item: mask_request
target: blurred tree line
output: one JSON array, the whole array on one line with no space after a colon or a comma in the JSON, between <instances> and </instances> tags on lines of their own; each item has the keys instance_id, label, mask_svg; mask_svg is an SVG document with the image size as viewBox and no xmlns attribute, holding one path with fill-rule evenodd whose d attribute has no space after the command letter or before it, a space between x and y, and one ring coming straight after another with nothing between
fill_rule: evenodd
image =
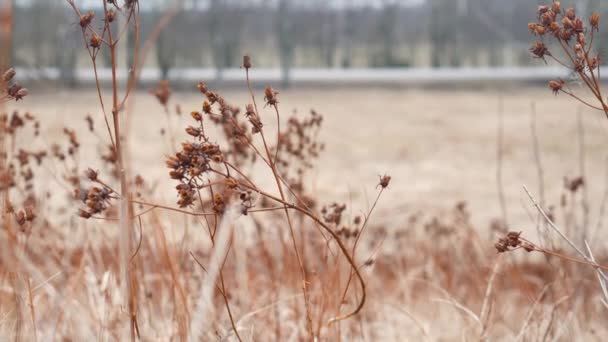
<instances>
[{"instance_id":1,"label":"blurred tree line","mask_svg":"<svg viewBox=\"0 0 608 342\"><path fill-rule=\"evenodd\" d=\"M293 67L344 68L438 67L523 65L532 63L526 50L532 39L527 30L527 23L534 19L536 5L547 1L513 0L427 0L416 6L405 5L399 0L353 1L323 0L182 0L180 11L158 38L154 50L146 61L146 67L158 68L164 79L172 68L214 68L218 79L222 78L223 70L240 66L242 54L254 55L255 67L281 68L285 80L289 80L289 72ZM33 68L44 67L59 68L62 78L69 82L74 79L74 70L88 62L88 56L83 53L81 32L73 13L62 0L6 0L13 1L14 7L12 59L16 65ZM142 43L172 3L167 0L142 0L140 26ZM608 13L608 2L600 0L575 0L580 13L594 10ZM125 59L133 53L133 32L130 31ZM99 8L82 8L97 12L97 19L102 16ZM608 35L605 31L600 46L606 46ZM108 58L102 56L104 63L108 64Z\"/></svg>"}]
</instances>

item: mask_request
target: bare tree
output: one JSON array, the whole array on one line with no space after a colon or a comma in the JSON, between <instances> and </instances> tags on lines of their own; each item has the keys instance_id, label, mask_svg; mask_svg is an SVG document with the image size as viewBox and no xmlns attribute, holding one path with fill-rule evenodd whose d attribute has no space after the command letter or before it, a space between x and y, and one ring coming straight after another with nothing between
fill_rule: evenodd
<instances>
[{"instance_id":1,"label":"bare tree","mask_svg":"<svg viewBox=\"0 0 608 342\"><path fill-rule=\"evenodd\" d=\"M293 25L290 19L290 0L279 0L278 7L276 13L276 32L277 36L281 69L283 86L286 87L289 85L291 68L294 61L294 56L295 44L293 38Z\"/></svg>"}]
</instances>

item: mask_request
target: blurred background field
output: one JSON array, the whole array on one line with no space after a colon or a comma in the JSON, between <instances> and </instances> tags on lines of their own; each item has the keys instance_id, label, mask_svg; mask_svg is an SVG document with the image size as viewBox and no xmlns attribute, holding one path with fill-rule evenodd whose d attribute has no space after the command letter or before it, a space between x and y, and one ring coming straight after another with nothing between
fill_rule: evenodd
<instances>
[{"instance_id":1,"label":"blurred background field","mask_svg":"<svg viewBox=\"0 0 608 342\"><path fill-rule=\"evenodd\" d=\"M386 202L378 210L388 215L376 218L379 222L398 229L408 217L420 211L442 213L461 201L466 201L473 214L472 220L484 236L491 238L490 227L493 220L501 217L497 192L498 131L501 114L503 118L504 142L502 181L508 205L508 214L512 227L529 232L535 232L535 220L521 186L526 185L537 192L539 185L531 125L535 122L543 172L543 182L550 205L559 206L563 191L564 177L574 178L580 175L580 140L582 132L586 177L593 186L588 189L593 203L600 203L605 191L607 166L605 145L608 141L608 125L604 117L573 102L568 97L554 97L546 88L538 86L513 86L502 89L480 87L472 89L425 89L363 86L352 88L320 88L309 87L281 90L281 108L287 113L297 112L301 117L313 109L324 115L325 122L319 138L328 148L322 154L309 186L323 197L348 201L364 206L372 200L367 184L373 184L379 176L387 172L399 179L385 195ZM203 99L198 92L183 90L172 94L170 105L172 112L169 121L153 96L143 91L135 94L132 122L133 134L129 139L135 172L162 179L166 170L156 164L172 151L168 135L171 131L178 143L185 138L181 130L190 122L188 110L199 108ZM49 140L62 138L64 126L79 130L86 130L86 114L99 118L103 115L89 106L98 99L94 90L40 89L34 91L37 100L23 105L45 122L44 134ZM85 153L91 163L101 151L97 145L104 133L102 121L98 120L96 127L97 135L83 136L83 145L92 147L91 154ZM221 91L236 104L246 105L249 96L245 87L234 86ZM174 195L168 179L164 185L159 185L159 198ZM269 129L276 129L271 110L265 108L264 113ZM183 115L175 115L173 108L179 103ZM592 207L592 215L597 217L599 209ZM98 160L92 167L102 167Z\"/></svg>"}]
</instances>

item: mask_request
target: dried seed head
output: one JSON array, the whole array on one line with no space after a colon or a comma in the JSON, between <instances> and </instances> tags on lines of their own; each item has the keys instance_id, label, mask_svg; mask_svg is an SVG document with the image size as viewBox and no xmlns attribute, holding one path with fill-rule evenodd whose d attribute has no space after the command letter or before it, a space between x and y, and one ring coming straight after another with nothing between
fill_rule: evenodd
<instances>
[{"instance_id":1,"label":"dried seed head","mask_svg":"<svg viewBox=\"0 0 608 342\"><path fill-rule=\"evenodd\" d=\"M243 67L246 69L250 69L252 66L251 57L248 55L244 55L243 58Z\"/></svg>"},{"instance_id":2,"label":"dried seed head","mask_svg":"<svg viewBox=\"0 0 608 342\"><path fill-rule=\"evenodd\" d=\"M24 209L25 211L25 218L26 220L31 222L35 219L36 215L35 214L33 211L32 207L29 207L29 206Z\"/></svg>"},{"instance_id":3,"label":"dried seed head","mask_svg":"<svg viewBox=\"0 0 608 342\"><path fill-rule=\"evenodd\" d=\"M106 15L106 22L110 23L114 21L115 17L115 11L113 9L109 9Z\"/></svg>"},{"instance_id":4,"label":"dried seed head","mask_svg":"<svg viewBox=\"0 0 608 342\"><path fill-rule=\"evenodd\" d=\"M203 112L207 114L210 114L212 110L211 105L208 101L204 101L204 102L202 106Z\"/></svg>"},{"instance_id":5,"label":"dried seed head","mask_svg":"<svg viewBox=\"0 0 608 342\"><path fill-rule=\"evenodd\" d=\"M199 122L203 120L203 118L200 112L196 111L192 111L191 114L191 115L196 121L200 121Z\"/></svg>"},{"instance_id":6,"label":"dried seed head","mask_svg":"<svg viewBox=\"0 0 608 342\"><path fill-rule=\"evenodd\" d=\"M235 179L231 177L227 177L225 180L225 186L229 189L234 190L238 188L238 183Z\"/></svg>"},{"instance_id":7,"label":"dried seed head","mask_svg":"<svg viewBox=\"0 0 608 342\"><path fill-rule=\"evenodd\" d=\"M200 81L197 86L197 87L201 93L206 94L208 90L208 88L206 84L204 82Z\"/></svg>"},{"instance_id":8,"label":"dried seed head","mask_svg":"<svg viewBox=\"0 0 608 342\"><path fill-rule=\"evenodd\" d=\"M560 13L561 11L561 3L558 1L554 1L553 5L552 6L552 11L555 13Z\"/></svg>"},{"instance_id":9,"label":"dried seed head","mask_svg":"<svg viewBox=\"0 0 608 342\"><path fill-rule=\"evenodd\" d=\"M186 133L194 137L199 137L201 134L202 133L200 129L192 126L190 126L185 129Z\"/></svg>"},{"instance_id":10,"label":"dried seed head","mask_svg":"<svg viewBox=\"0 0 608 342\"><path fill-rule=\"evenodd\" d=\"M16 100L20 100L27 96L29 94L29 90L26 88L22 88L18 90L16 95L15 98Z\"/></svg>"},{"instance_id":11,"label":"dried seed head","mask_svg":"<svg viewBox=\"0 0 608 342\"><path fill-rule=\"evenodd\" d=\"M540 21L543 26L550 26L554 21L555 23L556 18L555 14L550 10L548 10L540 16Z\"/></svg>"},{"instance_id":12,"label":"dried seed head","mask_svg":"<svg viewBox=\"0 0 608 342\"><path fill-rule=\"evenodd\" d=\"M557 22L553 22L549 27L550 31L557 35L560 31L560 27L558 23Z\"/></svg>"},{"instance_id":13,"label":"dried seed head","mask_svg":"<svg viewBox=\"0 0 608 342\"><path fill-rule=\"evenodd\" d=\"M4 72L2 78L5 83L7 83L9 82L15 77L16 73L15 69L14 68L10 68Z\"/></svg>"},{"instance_id":14,"label":"dried seed head","mask_svg":"<svg viewBox=\"0 0 608 342\"><path fill-rule=\"evenodd\" d=\"M563 27L566 29L570 29L574 28L574 23L571 19L567 17L563 17L562 22Z\"/></svg>"},{"instance_id":15,"label":"dried seed head","mask_svg":"<svg viewBox=\"0 0 608 342\"><path fill-rule=\"evenodd\" d=\"M564 81L560 79L561 80L553 80L549 82L549 86L552 90L555 95L557 95L562 89L565 83Z\"/></svg>"},{"instance_id":16,"label":"dried seed head","mask_svg":"<svg viewBox=\"0 0 608 342\"><path fill-rule=\"evenodd\" d=\"M95 15L93 11L90 11L86 14L81 16L80 19L80 25L82 29L86 29L85 28L90 25Z\"/></svg>"},{"instance_id":17,"label":"dried seed head","mask_svg":"<svg viewBox=\"0 0 608 342\"><path fill-rule=\"evenodd\" d=\"M213 198L213 209L216 213L220 214L224 212L226 204L223 197L220 193L216 193Z\"/></svg>"},{"instance_id":18,"label":"dried seed head","mask_svg":"<svg viewBox=\"0 0 608 342\"><path fill-rule=\"evenodd\" d=\"M565 16L571 20L575 20L576 16L576 14L575 9L571 7L566 10Z\"/></svg>"},{"instance_id":19,"label":"dried seed head","mask_svg":"<svg viewBox=\"0 0 608 342\"><path fill-rule=\"evenodd\" d=\"M266 104L271 106L275 106L278 104L278 100L277 95L280 94L271 87L269 85L265 90L265 98Z\"/></svg>"},{"instance_id":20,"label":"dried seed head","mask_svg":"<svg viewBox=\"0 0 608 342\"><path fill-rule=\"evenodd\" d=\"M85 174L86 178L92 181L97 181L98 179L98 173L94 170L92 168L88 168L85 172Z\"/></svg>"},{"instance_id":21,"label":"dried seed head","mask_svg":"<svg viewBox=\"0 0 608 342\"><path fill-rule=\"evenodd\" d=\"M595 12L591 14L589 21L592 28L596 30L599 30L599 25L600 17L599 13Z\"/></svg>"},{"instance_id":22,"label":"dried seed head","mask_svg":"<svg viewBox=\"0 0 608 342\"><path fill-rule=\"evenodd\" d=\"M389 185L391 180L391 176L385 175L380 177L380 181L378 185L383 189L387 188Z\"/></svg>"},{"instance_id":23,"label":"dried seed head","mask_svg":"<svg viewBox=\"0 0 608 342\"><path fill-rule=\"evenodd\" d=\"M585 182L584 177L580 176L573 179L564 178L564 185L566 189L573 193L577 192L579 189L585 185Z\"/></svg>"},{"instance_id":24,"label":"dried seed head","mask_svg":"<svg viewBox=\"0 0 608 342\"><path fill-rule=\"evenodd\" d=\"M29 94L29 93L28 89L24 88L23 88L20 84L16 83L6 90L9 97L18 101L22 99Z\"/></svg>"},{"instance_id":25,"label":"dried seed head","mask_svg":"<svg viewBox=\"0 0 608 342\"><path fill-rule=\"evenodd\" d=\"M89 44L92 48L97 49L101 46L101 44L102 40L100 36L95 33L91 36Z\"/></svg>"},{"instance_id":26,"label":"dried seed head","mask_svg":"<svg viewBox=\"0 0 608 342\"><path fill-rule=\"evenodd\" d=\"M156 97L159 102L162 106L167 106L171 95L170 83L166 80L161 80L158 85L157 88L151 89L149 92Z\"/></svg>"},{"instance_id":27,"label":"dried seed head","mask_svg":"<svg viewBox=\"0 0 608 342\"><path fill-rule=\"evenodd\" d=\"M535 34L539 35L540 36L544 35L546 31L544 26L537 25L535 29Z\"/></svg>"},{"instance_id":28,"label":"dried seed head","mask_svg":"<svg viewBox=\"0 0 608 342\"><path fill-rule=\"evenodd\" d=\"M91 218L92 215L87 211L83 209L79 209L78 212L78 216L82 217L83 218L87 219Z\"/></svg>"},{"instance_id":29,"label":"dried seed head","mask_svg":"<svg viewBox=\"0 0 608 342\"><path fill-rule=\"evenodd\" d=\"M22 211L20 211L15 214L15 219L18 225L22 226L25 224L26 220L25 213Z\"/></svg>"},{"instance_id":30,"label":"dried seed head","mask_svg":"<svg viewBox=\"0 0 608 342\"><path fill-rule=\"evenodd\" d=\"M540 41L536 41L532 47L531 46L530 50L535 57L543 59L546 55L550 55L550 54L547 48L544 43Z\"/></svg>"}]
</instances>

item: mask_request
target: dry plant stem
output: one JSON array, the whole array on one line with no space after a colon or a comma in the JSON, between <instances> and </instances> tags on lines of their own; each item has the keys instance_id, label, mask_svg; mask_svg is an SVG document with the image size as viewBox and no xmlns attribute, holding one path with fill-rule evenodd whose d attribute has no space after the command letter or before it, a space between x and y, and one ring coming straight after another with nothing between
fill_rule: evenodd
<instances>
[{"instance_id":1,"label":"dry plant stem","mask_svg":"<svg viewBox=\"0 0 608 342\"><path fill-rule=\"evenodd\" d=\"M530 126L533 145L533 152L535 164L537 172L538 182L538 188L540 200L540 206L544 207L546 202L545 199L544 170L542 163L537 128L537 116L536 105L533 101L531 104L531 111ZM541 231L541 221L544 222L541 218L540 214L537 214L537 223L536 227L538 236L541 240L543 244L548 242L548 238L546 226L546 222L543 226L545 228Z\"/></svg>"},{"instance_id":2,"label":"dry plant stem","mask_svg":"<svg viewBox=\"0 0 608 342\"><path fill-rule=\"evenodd\" d=\"M504 151L503 147L504 143L504 100L502 96L499 98L498 109L497 146L497 158L496 177L498 196L500 206L503 218L504 225L508 227L506 202L504 193L504 189L502 176Z\"/></svg>"},{"instance_id":3,"label":"dry plant stem","mask_svg":"<svg viewBox=\"0 0 608 342\"><path fill-rule=\"evenodd\" d=\"M201 340L201 330L205 328L208 321L209 311L213 310L212 295L212 287L217 286L217 279L221 268L228 250L232 234L233 227L232 226L238 217L236 208L228 208L222 218L218 231L218 235L216 240L216 245L210 258L207 278L200 284L200 293L190 323L190 336L189 340L196 341Z\"/></svg>"},{"instance_id":4,"label":"dry plant stem","mask_svg":"<svg viewBox=\"0 0 608 342\"><path fill-rule=\"evenodd\" d=\"M537 297L528 311L528 312L520 330L515 340L518 341L522 340L524 336L526 330L533 316L535 310L549 288L550 284L546 285L545 285Z\"/></svg>"},{"instance_id":5,"label":"dry plant stem","mask_svg":"<svg viewBox=\"0 0 608 342\"><path fill-rule=\"evenodd\" d=\"M312 212L305 208L287 202L278 197L265 192L256 187L238 180L237 181L240 185L282 205L290 209L296 210L308 217L321 227L324 230L331 235L336 242L340 250L352 268L354 270L361 287L361 298L356 308L350 312L331 319L326 323L329 325L349 318L359 313L365 304L366 298L366 285L362 275L354 260L345 244L341 240L339 236L334 232L332 228L327 225ZM226 173L212 169L211 171L224 177L229 177Z\"/></svg>"},{"instance_id":6,"label":"dry plant stem","mask_svg":"<svg viewBox=\"0 0 608 342\"><path fill-rule=\"evenodd\" d=\"M129 260L131 244L131 225L129 213L129 198L130 196L123 157L122 138L120 131L120 123L116 69L116 46L113 41L112 32L111 27L108 27L108 33L110 44L110 49L112 64L112 75L113 103L112 112L114 124L114 134L116 138L116 150L118 162L120 182L120 208L119 212L120 224L120 248L121 272L124 284L123 289L125 294L126 304L129 310L130 317L134 317L134 309L132 305L131 288L131 282L129 272ZM131 340L135 339L134 323L131 324ZM104 12L107 12L107 4L104 0Z\"/></svg>"},{"instance_id":7,"label":"dry plant stem","mask_svg":"<svg viewBox=\"0 0 608 342\"><path fill-rule=\"evenodd\" d=\"M490 313L491 309L489 309L492 296L492 292L495 281L496 276L499 272L502 261L502 255L499 254L496 259L492 272L489 279L481 309L479 315L480 320L483 326L481 335L483 340L487 338L486 336L490 320Z\"/></svg>"},{"instance_id":8,"label":"dry plant stem","mask_svg":"<svg viewBox=\"0 0 608 342\"><path fill-rule=\"evenodd\" d=\"M568 95L585 105L593 109L603 111L603 109L599 107L595 106L584 100L579 97L572 92L571 91L562 89L561 92L562 92Z\"/></svg>"},{"instance_id":9,"label":"dry plant stem","mask_svg":"<svg viewBox=\"0 0 608 342\"><path fill-rule=\"evenodd\" d=\"M356 249L361 237L367 226L367 224L385 188L381 188L372 206L365 217L364 221L362 225L361 229L354 242L351 254L354 259L356 255ZM345 302L346 296L354 274L353 269L351 268L347 282L345 288L341 297L340 303L338 309Z\"/></svg>"},{"instance_id":10,"label":"dry plant stem","mask_svg":"<svg viewBox=\"0 0 608 342\"><path fill-rule=\"evenodd\" d=\"M92 62L97 92L100 105L101 105L103 116L104 114L104 120L113 147L116 148L109 122L103 99L99 78L97 64L97 55L88 44L86 34L86 30L88 29L95 33L93 28L89 26L82 28L82 33L83 39L85 43L87 51ZM77 16L80 18L82 15L80 11L74 3L73 0L67 0L68 3L72 8ZM106 27L104 25L104 33L99 37L103 37L106 31Z\"/></svg>"},{"instance_id":11,"label":"dry plant stem","mask_svg":"<svg viewBox=\"0 0 608 342\"><path fill-rule=\"evenodd\" d=\"M310 300L307 288L307 278L304 263L298 247L290 214L287 206L285 206L284 210L288 224L293 247L299 267L302 280L302 289L304 297L307 323L307 328L311 339L314 335L310 304ZM278 171L275 161L276 156L273 157L268 147L265 137L263 128L260 132L269 164L277 185L282 201L285 202L285 197L282 184L279 178ZM249 72L249 68L246 68L246 82L252 99L257 116L260 117L256 102L255 97L250 84ZM277 124L279 123L280 117L277 105L273 105L277 116ZM280 135L280 131L278 131L278 135Z\"/></svg>"},{"instance_id":12,"label":"dry plant stem","mask_svg":"<svg viewBox=\"0 0 608 342\"><path fill-rule=\"evenodd\" d=\"M606 159L605 164L605 170L604 183L605 181L604 187L604 191L602 197L601 203L599 209L598 220L593 231L590 235L590 240L593 241L595 240L596 234L602 227L606 209L608 202L608 159Z\"/></svg>"},{"instance_id":13,"label":"dry plant stem","mask_svg":"<svg viewBox=\"0 0 608 342\"><path fill-rule=\"evenodd\" d=\"M577 114L579 155L579 172L581 177L585 180L587 179L586 175L585 158L586 160L585 151L585 132L583 123L583 119L582 108L580 108ZM583 223L581 228L580 226L580 241L583 241L587 238L589 222L589 202L588 187L586 183L582 188L582 195L581 208L583 215Z\"/></svg>"},{"instance_id":14,"label":"dry plant stem","mask_svg":"<svg viewBox=\"0 0 608 342\"><path fill-rule=\"evenodd\" d=\"M242 339L239 334L237 327L235 323L230 305L228 298L226 294L225 282L223 272L224 266L228 256L228 253L232 243L232 239L231 241L223 261L219 269L218 274L220 281L221 287L220 292L222 295L231 324L232 328L233 329L238 340L242 342ZM217 227L212 234L209 224L207 223L208 230L210 239L212 244L212 248L215 249L216 242L215 239L215 234L217 231ZM200 190L197 186L197 191L201 207L204 207L204 203L200 194ZM213 188L210 181L208 187L210 192L213 193ZM215 221L214 221L217 225L217 215L214 215ZM214 197L212 193L211 198ZM206 272L205 268L202 269ZM200 264L202 268L202 264L198 263Z\"/></svg>"},{"instance_id":15,"label":"dry plant stem","mask_svg":"<svg viewBox=\"0 0 608 342\"><path fill-rule=\"evenodd\" d=\"M37 329L36 318L35 310L33 302L33 297L32 292L31 283L30 279L27 279L28 293L28 304L30 308L30 313L32 322L34 337L34 341L37 341L38 339Z\"/></svg>"},{"instance_id":16,"label":"dry plant stem","mask_svg":"<svg viewBox=\"0 0 608 342\"><path fill-rule=\"evenodd\" d=\"M602 292L603 297L602 302L607 309L608 309L608 287L606 283L608 281L608 277L603 272L597 271L598 281L599 281ZM596 262L595 258L587 241L585 241L585 245L590 258L595 264Z\"/></svg>"},{"instance_id":17,"label":"dry plant stem","mask_svg":"<svg viewBox=\"0 0 608 342\"><path fill-rule=\"evenodd\" d=\"M564 234L562 232L552 221L546 214L544 211L535 200L525 185L524 184L524 189L527 195L533 204L539 212L544 218L552 229L557 232L559 236L569 244L584 260L574 258L558 253L550 251L532 244L536 250L548 255L559 257L566 260L591 266L596 268L601 275L604 276L604 273L599 270L608 270L608 267L600 265L596 263L585 253Z\"/></svg>"},{"instance_id":18,"label":"dry plant stem","mask_svg":"<svg viewBox=\"0 0 608 342\"><path fill-rule=\"evenodd\" d=\"M230 306L228 297L227 297L225 285L223 275L221 270L219 274L221 288L217 283L214 284L218 292L222 295L231 324L233 330L238 340L242 342L243 341L239 334ZM194 255L191 250L189 253L195 261L204 272L208 273L206 269L203 265ZM221 268L223 269L223 263ZM227 254L226 257L227 259ZM224 262L225 264L225 259Z\"/></svg>"}]
</instances>

